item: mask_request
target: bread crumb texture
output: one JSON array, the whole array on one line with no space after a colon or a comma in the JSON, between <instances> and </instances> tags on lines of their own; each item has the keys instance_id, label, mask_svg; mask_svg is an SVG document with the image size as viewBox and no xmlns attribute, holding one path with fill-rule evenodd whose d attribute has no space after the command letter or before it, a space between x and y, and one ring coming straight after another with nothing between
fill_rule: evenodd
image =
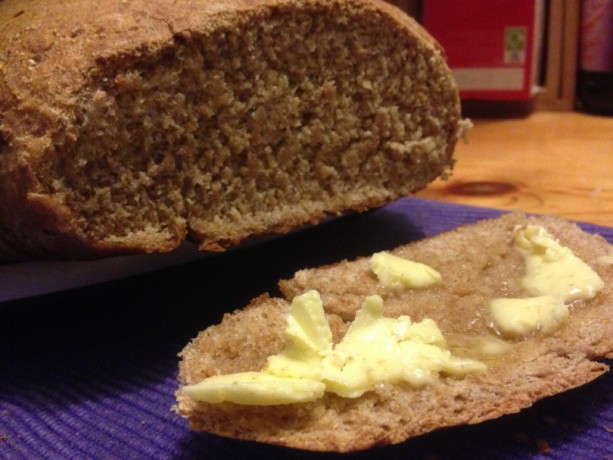
<instances>
[{"instance_id":1,"label":"bread crumb texture","mask_svg":"<svg viewBox=\"0 0 613 460\"><path fill-rule=\"evenodd\" d=\"M5 0L0 6L0 252L17 257L81 257L116 253L168 251L189 236L206 249L218 250L254 235L279 232L323 219L326 215L373 208L419 189L451 169L453 148L465 125L460 116L458 93L441 49L417 23L390 5L376 0L307 0L145 1Z\"/></svg>"},{"instance_id":2,"label":"bread crumb texture","mask_svg":"<svg viewBox=\"0 0 613 460\"><path fill-rule=\"evenodd\" d=\"M350 451L399 442L447 426L477 423L521 410L541 399L589 382L608 370L603 358L613 358L613 266L596 262L601 256L613 253L613 247L601 237L584 233L572 223L556 218L527 218L520 214L509 214L497 219L485 221L392 250L395 255L428 264L441 274L443 282L426 289L390 289L380 284L370 268L369 258L362 258L329 266L299 271L293 278L279 283L285 298L259 297L248 308L225 316L222 322L203 331L182 351L179 372L180 385L196 383L211 375L260 370L269 356L280 352L285 345L285 314L292 297L314 288L320 292L336 343L342 338L366 295L379 294L384 300L384 316L409 315L414 322L430 317L438 324L452 353L457 356L480 360L488 366L487 372L470 374L463 378L443 376L436 382L423 387L413 387L407 384L382 384L358 398L344 398L328 393L315 402L264 407L194 402L178 391L178 412L188 418L192 428L226 436L319 451ZM596 271L606 284L593 299L572 302L568 320L552 333L535 334L520 340L503 340L493 331L488 305L491 298L528 296L518 283L525 269L523 257L513 246L515 228L528 222L543 227Z\"/></svg>"}]
</instances>

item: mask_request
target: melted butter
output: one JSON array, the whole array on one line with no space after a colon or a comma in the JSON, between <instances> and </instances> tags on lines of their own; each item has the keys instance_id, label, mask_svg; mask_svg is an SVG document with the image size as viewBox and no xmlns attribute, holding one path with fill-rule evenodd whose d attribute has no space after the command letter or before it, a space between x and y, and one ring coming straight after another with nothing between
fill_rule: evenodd
<instances>
[{"instance_id":1,"label":"melted butter","mask_svg":"<svg viewBox=\"0 0 613 460\"><path fill-rule=\"evenodd\" d=\"M269 357L261 372L248 372L211 377L195 385L183 387L184 393L192 399L212 403L228 401L239 404L264 405L314 401L327 391L348 398L358 397L378 384L406 382L416 387L437 381L440 374L460 377L472 372L484 371L486 366L478 361L453 356L445 346L445 338L435 322L429 318L414 324L407 315L389 319L382 315L383 300L378 296L370 296L366 298L344 337L335 347L332 343L332 335L324 314L322 302L317 291L310 291L294 299L288 312L286 334L289 342L281 353Z\"/></svg>"},{"instance_id":2,"label":"melted butter","mask_svg":"<svg viewBox=\"0 0 613 460\"><path fill-rule=\"evenodd\" d=\"M516 233L515 245L524 255L526 267L526 273L519 283L533 296L551 295L560 298L565 302L571 302L578 299L591 299L604 286L604 282L592 268L576 256L569 248L561 246L543 227L528 225Z\"/></svg>"},{"instance_id":3,"label":"melted butter","mask_svg":"<svg viewBox=\"0 0 613 460\"><path fill-rule=\"evenodd\" d=\"M442 276L435 270L427 265L400 257L387 252L380 252L375 254L371 258L371 268L383 286L390 288L400 288L405 287L415 289L423 289L442 282Z\"/></svg>"},{"instance_id":4,"label":"melted butter","mask_svg":"<svg viewBox=\"0 0 613 460\"><path fill-rule=\"evenodd\" d=\"M602 266L613 266L613 254L606 254L608 255L604 255L600 256L597 260L597 263Z\"/></svg>"},{"instance_id":5,"label":"melted butter","mask_svg":"<svg viewBox=\"0 0 613 460\"><path fill-rule=\"evenodd\" d=\"M469 334L457 334L449 337L448 342L451 350L456 354L460 356L464 356L489 363L496 362L500 358L509 354L513 349L513 345L507 341L502 339L497 336L488 334L481 334L477 335Z\"/></svg>"}]
</instances>

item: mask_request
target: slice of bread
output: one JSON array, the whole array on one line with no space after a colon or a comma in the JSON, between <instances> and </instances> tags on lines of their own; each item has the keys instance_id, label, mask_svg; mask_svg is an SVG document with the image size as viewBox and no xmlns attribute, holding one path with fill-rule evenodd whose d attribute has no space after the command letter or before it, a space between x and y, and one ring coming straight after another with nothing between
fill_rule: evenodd
<instances>
[{"instance_id":1,"label":"slice of bread","mask_svg":"<svg viewBox=\"0 0 613 460\"><path fill-rule=\"evenodd\" d=\"M394 249L393 253L431 266L442 275L442 284L422 290L382 288L372 273L368 257L300 271L293 278L279 283L287 300L314 288L320 292L335 342L342 338L365 296L377 293L384 298L384 316L409 315L414 322L430 317L437 322L453 354L480 360L487 365L487 372L469 374L462 378L441 376L436 383L416 388L406 384L381 384L356 399L344 398L328 393L314 402L263 407L227 403L211 404L193 401L179 390L177 412L188 419L192 428L224 436L320 451L353 451L384 444L395 443L444 427L477 423L521 410L541 399L587 383L608 370L604 358L613 358L613 247L600 236L585 233L573 223L555 217L528 217L519 213L511 213ZM537 333L520 340L499 338L492 328L487 306L490 299L527 295L517 282L525 270L523 257L513 245L516 228L529 222L540 225L597 272L606 284L593 299L574 302L570 308L570 316L560 328L549 334ZM181 385L194 384L211 375L261 370L268 356L281 352L285 344L285 315L290 301L265 295L256 299L245 309L226 315L221 323L204 330L181 353L179 378Z\"/></svg>"},{"instance_id":2,"label":"slice of bread","mask_svg":"<svg viewBox=\"0 0 613 460\"><path fill-rule=\"evenodd\" d=\"M0 254L7 258L61 257L66 258L91 257L122 253L170 251L189 237L206 250L220 250L253 236L285 231L338 214L374 208L417 190L452 169L452 151L466 124L461 118L458 92L440 47L419 24L395 7L379 0L226 0L222 1L150 0L5 0L0 2Z\"/></svg>"}]
</instances>

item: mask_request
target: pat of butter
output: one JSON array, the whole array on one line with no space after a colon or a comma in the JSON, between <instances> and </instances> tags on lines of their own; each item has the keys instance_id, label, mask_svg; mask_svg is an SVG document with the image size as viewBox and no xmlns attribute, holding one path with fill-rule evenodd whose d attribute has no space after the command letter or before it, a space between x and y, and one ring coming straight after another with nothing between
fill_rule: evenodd
<instances>
[{"instance_id":1,"label":"pat of butter","mask_svg":"<svg viewBox=\"0 0 613 460\"><path fill-rule=\"evenodd\" d=\"M374 254L371 258L371 267L381 284L387 287L393 288L406 287L415 289L419 289L429 287L435 284L441 283L442 279L441 275L435 270L427 265L400 257L387 252L381 252Z\"/></svg>"},{"instance_id":2,"label":"pat of butter","mask_svg":"<svg viewBox=\"0 0 613 460\"><path fill-rule=\"evenodd\" d=\"M444 348L445 340L434 320L426 319L418 323L412 323L409 317L387 318L382 316L383 301L378 295L366 298L353 323L343 339L323 361L322 377L328 391L332 392L344 397L358 397L379 383L396 383L405 382L415 386L425 385L436 381L441 373L457 376L462 376L470 372L485 370L485 365L477 361L452 357L450 351Z\"/></svg>"},{"instance_id":3,"label":"pat of butter","mask_svg":"<svg viewBox=\"0 0 613 460\"><path fill-rule=\"evenodd\" d=\"M599 290L603 288L604 282L592 268L580 259L568 248L561 246L543 227L529 225L517 231L515 242L516 247L522 251L525 257L526 273L519 283L533 296L551 295L560 298L565 302L571 302L578 299L589 299L594 297Z\"/></svg>"},{"instance_id":4,"label":"pat of butter","mask_svg":"<svg viewBox=\"0 0 613 460\"><path fill-rule=\"evenodd\" d=\"M288 314L286 318L287 323L286 334L290 341L290 346L306 353L317 354L323 353L329 351L332 347L332 333L323 310L321 297L317 291L311 290L293 300Z\"/></svg>"},{"instance_id":5,"label":"pat of butter","mask_svg":"<svg viewBox=\"0 0 613 460\"><path fill-rule=\"evenodd\" d=\"M409 317L387 318L382 315L383 300L378 295L366 298L344 337L335 347L319 294L313 290L293 299L287 315L287 345L281 353L269 357L262 371L211 377L195 385L183 387L184 394L195 400L216 403L228 401L239 404L264 405L314 401L328 391L344 397L358 397L378 384L404 382L417 386L434 382L441 373L453 376L463 376L471 372L485 371L485 365L478 361L453 357L445 347L444 336L434 321L427 319L413 324Z\"/></svg>"},{"instance_id":6,"label":"pat of butter","mask_svg":"<svg viewBox=\"0 0 613 460\"><path fill-rule=\"evenodd\" d=\"M568 307L560 298L548 295L526 298L498 298L491 301L490 305L494 326L503 336L514 339L524 337L537 331L547 334L555 330L568 318L569 312Z\"/></svg>"},{"instance_id":7,"label":"pat of butter","mask_svg":"<svg viewBox=\"0 0 613 460\"><path fill-rule=\"evenodd\" d=\"M545 334L551 333L561 325L570 315L567 303L580 299L591 299L604 286L604 282L592 268L580 259L568 248L561 245L542 226L528 225L517 230L515 237L515 247L523 253L526 273L520 280L520 284L532 297L528 298L494 299L490 304L494 327L503 335L509 338L518 338L527 336L538 331Z\"/></svg>"},{"instance_id":8,"label":"pat of butter","mask_svg":"<svg viewBox=\"0 0 613 460\"><path fill-rule=\"evenodd\" d=\"M287 377L321 379L320 363L324 356L331 353L333 347L332 340L332 334L324 312L320 294L314 289L294 298L286 317L287 326L285 330L288 342L283 352L269 357L264 370L272 374Z\"/></svg>"},{"instance_id":9,"label":"pat of butter","mask_svg":"<svg viewBox=\"0 0 613 460\"><path fill-rule=\"evenodd\" d=\"M212 376L195 385L184 386L182 390L190 399L212 403L231 402L246 405L259 405L264 406L268 405L287 404L318 399L323 396L325 388L323 383L315 380L300 378L277 377L263 372L243 372L231 374Z\"/></svg>"}]
</instances>

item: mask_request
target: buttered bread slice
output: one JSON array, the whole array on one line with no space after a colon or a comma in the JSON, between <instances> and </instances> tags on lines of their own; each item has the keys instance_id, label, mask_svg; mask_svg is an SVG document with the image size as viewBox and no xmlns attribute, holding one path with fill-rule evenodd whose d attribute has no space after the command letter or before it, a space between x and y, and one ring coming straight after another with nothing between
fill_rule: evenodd
<instances>
[{"instance_id":1,"label":"buttered bread slice","mask_svg":"<svg viewBox=\"0 0 613 460\"><path fill-rule=\"evenodd\" d=\"M261 296L244 309L225 316L222 322L201 332L181 353L177 412L190 420L190 427L224 436L320 451L354 451L377 445L395 443L444 427L476 423L521 410L539 400L589 382L609 369L603 359L613 359L613 247L601 237L583 232L578 226L557 217L533 217L512 213L367 257L323 267L302 270L279 284L286 299Z\"/></svg>"}]
</instances>

